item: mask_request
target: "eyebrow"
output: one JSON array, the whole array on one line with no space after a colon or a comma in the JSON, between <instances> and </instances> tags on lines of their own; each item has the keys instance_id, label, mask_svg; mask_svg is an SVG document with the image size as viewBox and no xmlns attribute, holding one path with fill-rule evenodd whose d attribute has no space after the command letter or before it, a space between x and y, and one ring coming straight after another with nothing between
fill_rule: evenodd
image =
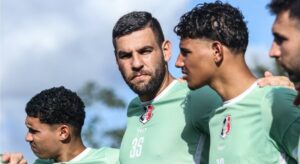
<instances>
[{"instance_id":1,"label":"eyebrow","mask_svg":"<svg viewBox=\"0 0 300 164\"><path fill-rule=\"evenodd\" d=\"M148 46L145 46L137 50L139 52L141 52L149 49L152 50L155 48L152 46L146 45Z\"/></svg>"},{"instance_id":2,"label":"eyebrow","mask_svg":"<svg viewBox=\"0 0 300 164\"><path fill-rule=\"evenodd\" d=\"M119 54L131 54L133 52L131 51L127 51L120 50L119 52L118 50L116 54L118 55Z\"/></svg>"},{"instance_id":3,"label":"eyebrow","mask_svg":"<svg viewBox=\"0 0 300 164\"><path fill-rule=\"evenodd\" d=\"M137 48L137 52L141 52L147 50L148 49L152 49L150 50L154 49L154 47L149 45L147 45L142 47L138 49ZM116 54L130 54L133 52L131 51L127 51L121 50L116 52L118 53Z\"/></svg>"},{"instance_id":4,"label":"eyebrow","mask_svg":"<svg viewBox=\"0 0 300 164\"><path fill-rule=\"evenodd\" d=\"M284 35L280 35L282 34L276 32L272 32L273 36L276 38L287 39Z\"/></svg>"},{"instance_id":5,"label":"eyebrow","mask_svg":"<svg viewBox=\"0 0 300 164\"><path fill-rule=\"evenodd\" d=\"M189 53L192 52L192 51L186 48L180 47L180 51L183 52Z\"/></svg>"}]
</instances>

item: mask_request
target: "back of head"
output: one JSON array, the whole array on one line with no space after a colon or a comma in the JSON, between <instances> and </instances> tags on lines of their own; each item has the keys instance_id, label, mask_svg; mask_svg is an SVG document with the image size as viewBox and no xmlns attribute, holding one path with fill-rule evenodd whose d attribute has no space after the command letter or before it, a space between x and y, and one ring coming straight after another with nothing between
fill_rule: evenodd
<instances>
[{"instance_id":1,"label":"back of head","mask_svg":"<svg viewBox=\"0 0 300 164\"><path fill-rule=\"evenodd\" d=\"M269 10L270 8L271 13L276 14L276 15L284 11L288 11L290 12L290 16L291 18L295 18L299 20L300 22L300 0L272 0L268 5Z\"/></svg>"},{"instance_id":2,"label":"back of head","mask_svg":"<svg viewBox=\"0 0 300 164\"><path fill-rule=\"evenodd\" d=\"M77 95L77 94L63 87L54 88L56 87L50 89L44 90L38 94L33 97L27 104L25 109L28 116L31 117L39 118L41 123L45 123L50 125L59 124L67 124L72 126L76 135L80 135L82 126L83 126L85 117L84 104L81 99Z\"/></svg>"},{"instance_id":3,"label":"back of head","mask_svg":"<svg viewBox=\"0 0 300 164\"><path fill-rule=\"evenodd\" d=\"M241 53L245 53L248 43L248 30L245 22L244 17L240 11L236 8L227 3L223 3L219 1L213 3L209 3L199 4L190 11L186 13L180 18L180 22L174 27L174 32L183 39L187 38L196 39L208 39L220 42L230 49L231 51Z\"/></svg>"},{"instance_id":4,"label":"back of head","mask_svg":"<svg viewBox=\"0 0 300 164\"><path fill-rule=\"evenodd\" d=\"M164 36L160 25L157 19L153 17L152 17L151 13L143 11L135 11L127 14L123 16L118 20L113 29L112 35L114 48L116 49L116 42L115 40L120 37L127 35L133 32L141 30L147 27L150 27L153 31L156 37L156 38L158 45L162 44L164 40Z\"/></svg>"}]
</instances>

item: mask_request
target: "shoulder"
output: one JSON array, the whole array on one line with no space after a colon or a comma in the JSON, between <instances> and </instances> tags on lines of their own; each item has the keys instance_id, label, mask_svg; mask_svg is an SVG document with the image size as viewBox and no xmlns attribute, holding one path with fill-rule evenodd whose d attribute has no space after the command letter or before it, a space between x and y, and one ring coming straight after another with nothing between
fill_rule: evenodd
<instances>
[{"instance_id":1,"label":"shoulder","mask_svg":"<svg viewBox=\"0 0 300 164\"><path fill-rule=\"evenodd\" d=\"M297 94L297 92L296 91L289 88L276 86L272 86L268 87L264 87L265 89L264 88L266 95L267 96L265 97L270 98L274 100L281 101L293 101Z\"/></svg>"},{"instance_id":2,"label":"shoulder","mask_svg":"<svg viewBox=\"0 0 300 164\"><path fill-rule=\"evenodd\" d=\"M196 90L190 91L189 96L188 98L190 99L191 107L194 108L199 109L197 110L204 108L208 110L216 109L222 105L222 100L220 96L212 89L208 86L204 86Z\"/></svg>"},{"instance_id":3,"label":"shoulder","mask_svg":"<svg viewBox=\"0 0 300 164\"><path fill-rule=\"evenodd\" d=\"M264 118L268 120L269 124L270 132L274 136L281 140L284 135L289 127L293 124L294 124L296 120L300 119L300 106L295 106L293 103L297 93L294 90L282 87L266 87L266 89L264 89L264 96L261 101L262 101L262 111L264 115Z\"/></svg>"},{"instance_id":4,"label":"shoulder","mask_svg":"<svg viewBox=\"0 0 300 164\"><path fill-rule=\"evenodd\" d=\"M90 153L95 154L99 154L97 155L101 154L105 155L113 153L111 154L118 154L119 153L119 149L107 147L101 147L103 148L96 149L92 148Z\"/></svg>"},{"instance_id":5,"label":"shoulder","mask_svg":"<svg viewBox=\"0 0 300 164\"><path fill-rule=\"evenodd\" d=\"M294 117L299 117L300 107L293 104L294 99L296 98L297 92L291 89L282 87L269 87L265 89L265 92L262 100L265 106L267 105L272 109L272 113L274 117L278 117L282 118L283 116L292 115L290 116L294 115Z\"/></svg>"},{"instance_id":6,"label":"shoulder","mask_svg":"<svg viewBox=\"0 0 300 164\"><path fill-rule=\"evenodd\" d=\"M222 101L221 98L214 90L207 86L205 86L193 91L190 91L188 96L187 97L188 100L186 104L189 112L187 112L187 116L190 116L191 121L192 120L193 124L196 128L200 128L204 132L208 133L208 123L210 119L214 114L216 109L222 105Z\"/></svg>"},{"instance_id":7,"label":"shoulder","mask_svg":"<svg viewBox=\"0 0 300 164\"><path fill-rule=\"evenodd\" d=\"M118 163L119 157L119 149L110 148L106 147L101 147L103 148L96 149L92 149L86 157L86 158L81 161L82 163L87 162L98 162L109 163L115 164L113 163Z\"/></svg>"},{"instance_id":8,"label":"shoulder","mask_svg":"<svg viewBox=\"0 0 300 164\"><path fill-rule=\"evenodd\" d=\"M135 97L135 98L131 100L127 108L127 116L129 117L140 111L141 107L141 103L139 97Z\"/></svg>"},{"instance_id":9,"label":"shoulder","mask_svg":"<svg viewBox=\"0 0 300 164\"><path fill-rule=\"evenodd\" d=\"M166 94L165 98L175 97L186 96L186 95L190 90L187 85L186 81L176 79L176 81L169 85L173 85L170 87L168 87L168 90Z\"/></svg>"},{"instance_id":10,"label":"shoulder","mask_svg":"<svg viewBox=\"0 0 300 164\"><path fill-rule=\"evenodd\" d=\"M53 164L54 162L54 160L48 159L36 159L34 163L35 164Z\"/></svg>"}]
</instances>

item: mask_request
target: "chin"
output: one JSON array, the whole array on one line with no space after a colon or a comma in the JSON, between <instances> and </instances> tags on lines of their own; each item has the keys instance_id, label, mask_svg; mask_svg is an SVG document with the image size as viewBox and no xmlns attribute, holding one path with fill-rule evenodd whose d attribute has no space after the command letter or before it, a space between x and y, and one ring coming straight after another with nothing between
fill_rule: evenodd
<instances>
[{"instance_id":1,"label":"chin","mask_svg":"<svg viewBox=\"0 0 300 164\"><path fill-rule=\"evenodd\" d=\"M207 84L193 84L189 82L188 81L188 86L190 90L196 90L206 85Z\"/></svg>"},{"instance_id":2,"label":"chin","mask_svg":"<svg viewBox=\"0 0 300 164\"><path fill-rule=\"evenodd\" d=\"M291 81L295 83L300 82L300 75L297 75L293 73L289 73L289 77Z\"/></svg>"},{"instance_id":3,"label":"chin","mask_svg":"<svg viewBox=\"0 0 300 164\"><path fill-rule=\"evenodd\" d=\"M191 86L188 82L188 88L191 90L195 90L199 88L199 87L192 85Z\"/></svg>"}]
</instances>

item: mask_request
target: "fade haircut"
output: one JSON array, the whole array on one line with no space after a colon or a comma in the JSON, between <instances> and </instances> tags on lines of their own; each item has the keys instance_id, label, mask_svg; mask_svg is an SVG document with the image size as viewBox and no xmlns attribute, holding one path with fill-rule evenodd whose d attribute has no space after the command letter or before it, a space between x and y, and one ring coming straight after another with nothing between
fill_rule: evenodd
<instances>
[{"instance_id":1,"label":"fade haircut","mask_svg":"<svg viewBox=\"0 0 300 164\"><path fill-rule=\"evenodd\" d=\"M25 109L28 116L32 117L39 118L41 123L45 123L50 125L59 124L67 124L72 126L74 130L75 135L80 135L82 127L83 126L85 117L84 104L77 94L74 92L61 86L62 87L47 89L42 91L38 94L33 97L27 104Z\"/></svg>"},{"instance_id":2,"label":"fade haircut","mask_svg":"<svg viewBox=\"0 0 300 164\"><path fill-rule=\"evenodd\" d=\"M189 38L194 39L208 39L218 41L228 47L231 51L241 53L239 52L245 53L248 43L248 31L244 17L240 11L236 8L227 3L222 3L221 1L217 1L213 3L205 3L196 5L192 10L184 14L180 19L179 23L175 26L174 31L181 39Z\"/></svg>"},{"instance_id":3,"label":"fade haircut","mask_svg":"<svg viewBox=\"0 0 300 164\"><path fill-rule=\"evenodd\" d=\"M147 27L150 27L154 33L158 45L162 45L165 39L164 40L164 35L161 28L160 24L156 18L152 17L151 13L144 11L133 11L123 16L118 20L113 29L112 35L113 39L113 45L116 50L116 39L129 34L133 32L141 30Z\"/></svg>"},{"instance_id":4,"label":"fade haircut","mask_svg":"<svg viewBox=\"0 0 300 164\"><path fill-rule=\"evenodd\" d=\"M282 12L285 11L289 11L290 17L291 18L295 18L299 20L300 22L300 0L272 0L267 6L270 10L272 14L276 14L277 15Z\"/></svg>"}]
</instances>

